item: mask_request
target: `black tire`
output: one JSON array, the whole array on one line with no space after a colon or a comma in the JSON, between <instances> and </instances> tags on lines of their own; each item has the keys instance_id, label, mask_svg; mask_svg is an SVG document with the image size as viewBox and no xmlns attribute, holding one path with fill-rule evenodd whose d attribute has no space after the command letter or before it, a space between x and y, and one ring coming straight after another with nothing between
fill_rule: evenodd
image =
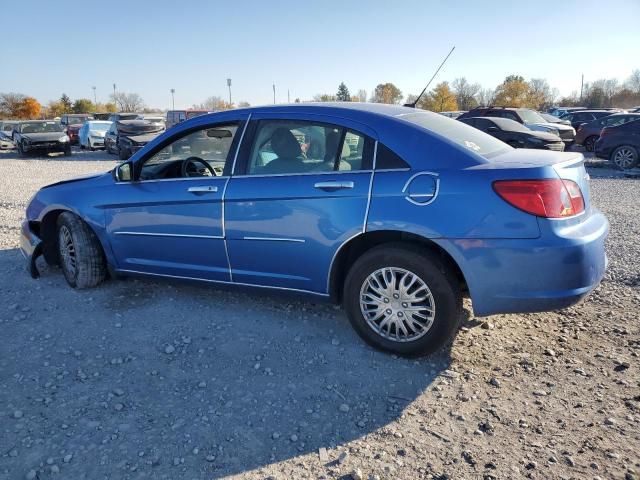
<instances>
[{"instance_id":1,"label":"black tire","mask_svg":"<svg viewBox=\"0 0 640 480\"><path fill-rule=\"evenodd\" d=\"M64 156L71 156L72 154L71 145L67 145L64 150Z\"/></svg>"},{"instance_id":2,"label":"black tire","mask_svg":"<svg viewBox=\"0 0 640 480\"><path fill-rule=\"evenodd\" d=\"M611 153L610 160L618 169L623 170L631 169L637 167L640 159L638 150L634 147L629 145L623 145L618 147ZM626 152L629 155L625 155Z\"/></svg>"},{"instance_id":3,"label":"black tire","mask_svg":"<svg viewBox=\"0 0 640 480\"><path fill-rule=\"evenodd\" d=\"M127 160L131 155L128 149L124 149L120 147L118 153L119 159L125 161L123 160Z\"/></svg>"},{"instance_id":4,"label":"black tire","mask_svg":"<svg viewBox=\"0 0 640 480\"><path fill-rule=\"evenodd\" d=\"M77 216L70 212L64 212L57 218L58 252L60 264L66 280L71 287L79 289L92 288L101 283L107 276L106 262L102 248L98 239L90 227ZM68 248L70 238L72 249L73 247L74 267L65 257L64 250Z\"/></svg>"},{"instance_id":5,"label":"black tire","mask_svg":"<svg viewBox=\"0 0 640 480\"><path fill-rule=\"evenodd\" d=\"M458 283L453 275L440 260L438 256L424 249L410 245L396 243L378 246L363 254L351 267L345 280L343 294L343 304L353 328L368 343L376 348L407 357L416 357L432 353L446 344L457 331L462 315L462 297ZM432 324L423 335L413 340L398 341L386 338L370 326L360 307L361 290L369 275L387 266L407 271L418 277L428 288L432 296L435 310Z\"/></svg>"},{"instance_id":6,"label":"black tire","mask_svg":"<svg viewBox=\"0 0 640 480\"><path fill-rule=\"evenodd\" d=\"M593 135L591 136L590 136L586 139L585 140L583 144L587 152L593 152L595 149L595 144L599 137L597 135Z\"/></svg>"}]
</instances>

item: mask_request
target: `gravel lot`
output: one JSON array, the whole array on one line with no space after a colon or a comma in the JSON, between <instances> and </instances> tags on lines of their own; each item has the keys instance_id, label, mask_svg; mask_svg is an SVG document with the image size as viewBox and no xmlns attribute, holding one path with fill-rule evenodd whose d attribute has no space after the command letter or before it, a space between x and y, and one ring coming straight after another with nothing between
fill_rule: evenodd
<instances>
[{"instance_id":1,"label":"gravel lot","mask_svg":"<svg viewBox=\"0 0 640 480\"><path fill-rule=\"evenodd\" d=\"M223 477L256 479L341 478L401 479L552 478L640 478L640 391L639 352L640 263L638 257L640 180L627 178L607 168L591 168L593 201L608 215L612 227L608 243L610 266L603 284L584 303L563 312L474 318L467 303L467 318L451 348L425 360L409 361L373 351L357 338L340 309L265 295L232 293L201 286L134 280L109 281L96 290L76 291L68 288L60 272L44 268L40 280L29 278L18 248L19 223L28 199L42 184L113 167L115 157L99 152L74 152L74 157L18 160L14 152L0 152L0 332L0 479L206 479Z\"/></svg>"}]
</instances>

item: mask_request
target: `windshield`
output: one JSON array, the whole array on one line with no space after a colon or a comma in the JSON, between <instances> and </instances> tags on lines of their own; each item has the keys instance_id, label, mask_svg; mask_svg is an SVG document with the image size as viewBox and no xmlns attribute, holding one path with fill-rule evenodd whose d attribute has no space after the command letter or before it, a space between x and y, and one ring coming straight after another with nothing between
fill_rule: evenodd
<instances>
[{"instance_id":1,"label":"windshield","mask_svg":"<svg viewBox=\"0 0 640 480\"><path fill-rule=\"evenodd\" d=\"M59 123L55 122L28 122L21 124L20 131L22 133L40 133L59 132L63 132L63 128Z\"/></svg>"},{"instance_id":2,"label":"windshield","mask_svg":"<svg viewBox=\"0 0 640 480\"><path fill-rule=\"evenodd\" d=\"M99 131L106 131L110 128L111 124L111 122L91 122L89 125L90 130Z\"/></svg>"},{"instance_id":3,"label":"windshield","mask_svg":"<svg viewBox=\"0 0 640 480\"><path fill-rule=\"evenodd\" d=\"M69 116L67 120L69 124L80 124L92 118L93 117L87 116Z\"/></svg>"},{"instance_id":4,"label":"windshield","mask_svg":"<svg viewBox=\"0 0 640 480\"><path fill-rule=\"evenodd\" d=\"M12 124L5 124L2 126L2 130L5 131L12 131L14 127L14 125Z\"/></svg>"},{"instance_id":5,"label":"windshield","mask_svg":"<svg viewBox=\"0 0 640 480\"><path fill-rule=\"evenodd\" d=\"M457 120L454 120L438 114L433 114L425 112L417 112L399 115L398 118L408 121L434 133L438 134L454 142L468 150L487 158L503 153L511 149L507 144L477 129Z\"/></svg>"},{"instance_id":6,"label":"windshield","mask_svg":"<svg viewBox=\"0 0 640 480\"><path fill-rule=\"evenodd\" d=\"M523 119L524 123L549 123L545 119L536 112L532 110L524 109L518 110L519 116Z\"/></svg>"}]
</instances>

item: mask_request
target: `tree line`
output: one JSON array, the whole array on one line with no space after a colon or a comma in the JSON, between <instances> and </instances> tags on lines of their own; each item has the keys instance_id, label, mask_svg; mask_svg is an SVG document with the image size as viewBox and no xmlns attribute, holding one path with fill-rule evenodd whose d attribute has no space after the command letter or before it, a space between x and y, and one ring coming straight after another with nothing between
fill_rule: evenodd
<instances>
[{"instance_id":1,"label":"tree line","mask_svg":"<svg viewBox=\"0 0 640 480\"><path fill-rule=\"evenodd\" d=\"M519 75L510 75L494 89L484 88L478 83L471 83L464 77L457 78L452 82L444 81L439 83L419 100L416 107L437 112L461 110L469 110L476 107L493 105L497 106L524 107L539 110L545 110L554 105L573 106L584 106L590 108L617 107L628 108L640 105L640 68L633 71L626 81L621 83L616 79L601 79L584 85L582 99L576 91L567 96L562 97L557 89L550 86L546 79L534 78L527 80ZM392 104L411 103L416 100L417 95L410 94L405 97L400 89L392 83L378 84L369 98L369 102ZM366 90L358 90L357 95L351 95L347 86L341 81L336 94L316 94L311 101L350 101L362 102L367 101Z\"/></svg>"},{"instance_id":2,"label":"tree line","mask_svg":"<svg viewBox=\"0 0 640 480\"><path fill-rule=\"evenodd\" d=\"M614 79L601 79L585 84L581 96L575 91L568 96L561 97L557 89L551 88L546 79L534 78L527 80L519 75L510 75L494 89L484 88L478 83L469 82L465 77L457 78L450 83L445 81L439 83L419 100L416 107L437 112L457 110L469 110L476 107L489 105L532 108L538 110L545 110L553 105L574 106L584 106L590 108L615 107L628 108L640 105L640 69L636 69L624 82ZM94 103L90 99L80 98L73 101L65 94L43 106L33 97L18 93L0 93L0 118L19 119L54 118L66 113L120 112L159 112L160 110L147 108L141 96L137 93L115 92L107 103ZM369 102L390 104L413 103L418 95L410 94L405 97L400 89L391 82L378 84L368 99L366 90L360 89L353 95L345 84L341 81L335 94L317 94L309 101L320 102L340 101L353 102ZM230 103L218 96L211 96L201 103L192 105L194 109L217 111L251 106L246 102ZM294 102L301 102L298 97Z\"/></svg>"}]
</instances>

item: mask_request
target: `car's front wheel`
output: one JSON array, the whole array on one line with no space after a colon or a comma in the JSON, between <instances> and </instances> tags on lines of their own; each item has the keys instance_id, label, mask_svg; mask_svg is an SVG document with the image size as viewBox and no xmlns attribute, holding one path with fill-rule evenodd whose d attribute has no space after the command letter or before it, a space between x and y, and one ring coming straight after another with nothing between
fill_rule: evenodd
<instances>
[{"instance_id":1,"label":"car's front wheel","mask_svg":"<svg viewBox=\"0 0 640 480\"><path fill-rule=\"evenodd\" d=\"M637 149L632 146L624 145L617 148L612 152L611 156L611 160L615 166L622 170L634 168L638 166L639 160L639 154Z\"/></svg>"},{"instance_id":2,"label":"car's front wheel","mask_svg":"<svg viewBox=\"0 0 640 480\"><path fill-rule=\"evenodd\" d=\"M448 342L456 331L460 321L462 300L460 289L454 277L435 254L413 246L397 245L384 245L374 248L361 256L352 266L345 281L343 302L352 326L366 342L379 349L410 357L425 355L434 352Z\"/></svg>"},{"instance_id":3,"label":"car's front wheel","mask_svg":"<svg viewBox=\"0 0 640 480\"><path fill-rule=\"evenodd\" d=\"M106 261L99 241L90 227L77 216L70 212L64 212L58 218L57 223L59 258L60 265L63 271L65 278L71 287L81 289L95 287L106 278Z\"/></svg>"},{"instance_id":4,"label":"car's front wheel","mask_svg":"<svg viewBox=\"0 0 640 480\"><path fill-rule=\"evenodd\" d=\"M598 139L598 136L592 135L585 140L584 143L585 150L588 152L593 152L595 149L595 144Z\"/></svg>"}]
</instances>

